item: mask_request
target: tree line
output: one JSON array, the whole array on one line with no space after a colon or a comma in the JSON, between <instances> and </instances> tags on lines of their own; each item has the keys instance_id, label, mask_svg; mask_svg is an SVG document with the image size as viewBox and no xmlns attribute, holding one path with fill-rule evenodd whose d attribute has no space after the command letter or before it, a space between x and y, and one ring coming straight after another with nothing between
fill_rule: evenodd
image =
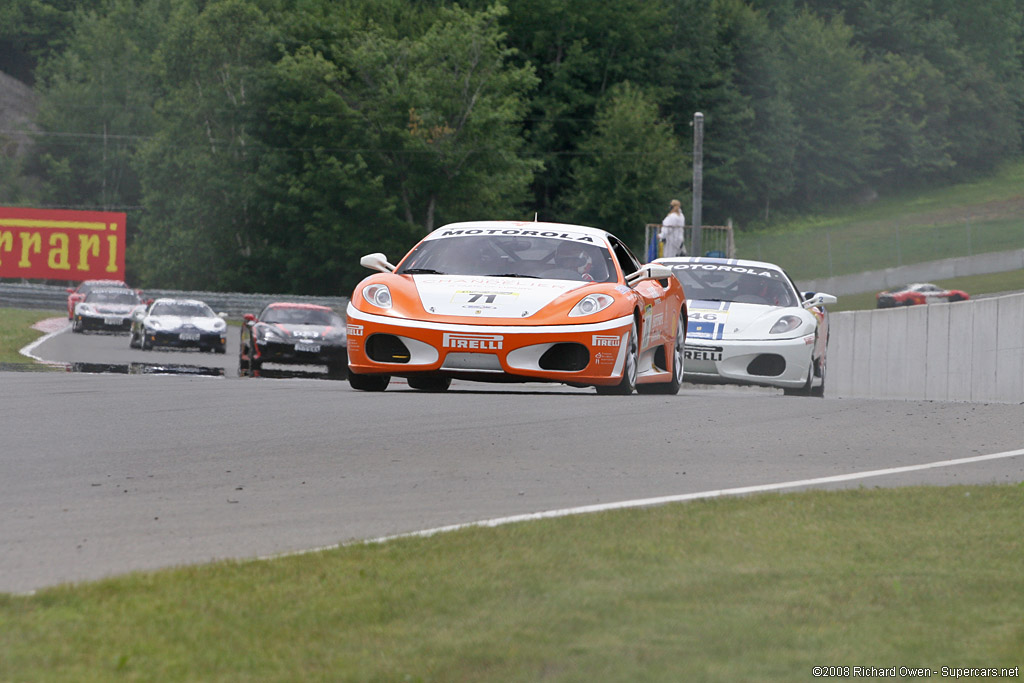
<instances>
[{"instance_id":1,"label":"tree line","mask_svg":"<svg viewBox=\"0 0 1024 683\"><path fill-rule=\"evenodd\" d=\"M32 83L38 99L35 143L24 159L0 154L0 203L22 205L125 210L129 218L128 276L140 286L324 294L346 293L362 275L357 258L372 250L398 257L428 230L448 222L476 219L542 219L598 225L639 246L645 223L660 221L672 197L689 207L693 112L705 114L703 216L706 225L733 219L742 229L768 226L779 217L905 188L964 180L1019 154L1024 121L1023 0L615 0L123 0L12 0L0 8L0 69Z\"/></svg>"}]
</instances>

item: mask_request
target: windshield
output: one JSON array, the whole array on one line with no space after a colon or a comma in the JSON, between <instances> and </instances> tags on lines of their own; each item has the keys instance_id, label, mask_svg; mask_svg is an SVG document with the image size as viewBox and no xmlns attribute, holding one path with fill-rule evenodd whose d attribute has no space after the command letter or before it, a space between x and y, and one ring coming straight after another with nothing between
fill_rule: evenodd
<instances>
[{"instance_id":1,"label":"windshield","mask_svg":"<svg viewBox=\"0 0 1024 683\"><path fill-rule=\"evenodd\" d=\"M722 301L788 307L800 306L797 294L783 273L778 270L753 266L732 265L716 263L686 263L672 265L674 273L683 285L687 299L695 300Z\"/></svg>"},{"instance_id":2,"label":"windshield","mask_svg":"<svg viewBox=\"0 0 1024 683\"><path fill-rule=\"evenodd\" d=\"M534 278L607 282L618 281L610 252L606 246L578 240L516 235L462 235L428 240L420 243L401 264L396 274L443 274Z\"/></svg>"},{"instance_id":3,"label":"windshield","mask_svg":"<svg viewBox=\"0 0 1024 683\"><path fill-rule=\"evenodd\" d=\"M158 316L207 317L216 317L212 310L206 304L198 303L172 302L154 303L149 315Z\"/></svg>"},{"instance_id":4,"label":"windshield","mask_svg":"<svg viewBox=\"0 0 1024 683\"><path fill-rule=\"evenodd\" d=\"M298 324L339 327L343 324L339 315L332 311L316 309L279 307L267 309L261 317L261 322L285 324Z\"/></svg>"},{"instance_id":5,"label":"windshield","mask_svg":"<svg viewBox=\"0 0 1024 683\"><path fill-rule=\"evenodd\" d=\"M140 299L136 293L130 290L120 290L110 291L94 290L88 294L84 300L87 303L130 304L128 305L140 303Z\"/></svg>"}]
</instances>

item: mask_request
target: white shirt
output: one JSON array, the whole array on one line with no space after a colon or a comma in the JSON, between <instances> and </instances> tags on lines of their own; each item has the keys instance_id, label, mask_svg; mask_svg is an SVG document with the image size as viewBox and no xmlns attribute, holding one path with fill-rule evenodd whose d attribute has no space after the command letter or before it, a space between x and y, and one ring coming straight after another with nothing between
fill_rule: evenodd
<instances>
[{"instance_id":1,"label":"white shirt","mask_svg":"<svg viewBox=\"0 0 1024 683\"><path fill-rule=\"evenodd\" d=\"M685 217L682 213L673 211L668 214L663 220L659 234L659 238L665 243L663 256L669 257L685 255L684 238Z\"/></svg>"}]
</instances>

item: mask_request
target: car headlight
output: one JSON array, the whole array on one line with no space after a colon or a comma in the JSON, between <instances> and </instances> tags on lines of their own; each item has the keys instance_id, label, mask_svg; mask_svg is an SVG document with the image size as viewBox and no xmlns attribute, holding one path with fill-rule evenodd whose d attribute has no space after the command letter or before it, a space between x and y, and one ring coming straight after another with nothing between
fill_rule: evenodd
<instances>
[{"instance_id":1,"label":"car headlight","mask_svg":"<svg viewBox=\"0 0 1024 683\"><path fill-rule=\"evenodd\" d=\"M569 313L569 317L577 317L589 315L600 312L611 305L614 301L613 297L605 294L595 293L586 296L577 303Z\"/></svg>"},{"instance_id":2,"label":"car headlight","mask_svg":"<svg viewBox=\"0 0 1024 683\"><path fill-rule=\"evenodd\" d=\"M144 327L148 333L148 331L156 331L162 329L162 326L159 320L155 319L151 319L144 321Z\"/></svg>"},{"instance_id":3,"label":"car headlight","mask_svg":"<svg viewBox=\"0 0 1024 683\"><path fill-rule=\"evenodd\" d=\"M91 305L85 304L79 304L76 309L77 313L82 314L89 314L93 313Z\"/></svg>"},{"instance_id":4,"label":"car headlight","mask_svg":"<svg viewBox=\"0 0 1024 683\"><path fill-rule=\"evenodd\" d=\"M363 298L369 303L380 308L387 309L392 308L392 299L390 291L386 285L380 284L371 284L363 288L362 293Z\"/></svg>"},{"instance_id":5,"label":"car headlight","mask_svg":"<svg viewBox=\"0 0 1024 683\"><path fill-rule=\"evenodd\" d=\"M800 317L792 315L784 315L773 325L769 332L771 334L781 334L790 332L800 327L803 323L803 321Z\"/></svg>"},{"instance_id":6,"label":"car headlight","mask_svg":"<svg viewBox=\"0 0 1024 683\"><path fill-rule=\"evenodd\" d=\"M288 340L288 336L279 329L272 326L264 326L259 328L257 335L257 338L263 341L267 341L284 342Z\"/></svg>"},{"instance_id":7,"label":"car headlight","mask_svg":"<svg viewBox=\"0 0 1024 683\"><path fill-rule=\"evenodd\" d=\"M226 322L219 319L214 322L213 327L214 331L223 331L226 327Z\"/></svg>"}]
</instances>

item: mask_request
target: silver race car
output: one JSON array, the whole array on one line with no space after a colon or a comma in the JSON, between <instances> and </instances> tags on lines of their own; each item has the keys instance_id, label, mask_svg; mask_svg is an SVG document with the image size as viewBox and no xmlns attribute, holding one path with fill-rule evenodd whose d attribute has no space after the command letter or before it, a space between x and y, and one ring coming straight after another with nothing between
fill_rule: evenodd
<instances>
[{"instance_id":1,"label":"silver race car","mask_svg":"<svg viewBox=\"0 0 1024 683\"><path fill-rule=\"evenodd\" d=\"M824 305L836 303L836 297L828 294L798 291L791 278L779 266L766 262L704 257L659 258L656 262L670 266L686 292L689 318L685 350L685 379L692 382L733 383L778 387L793 395L824 395L828 333L828 315Z\"/></svg>"}]
</instances>

